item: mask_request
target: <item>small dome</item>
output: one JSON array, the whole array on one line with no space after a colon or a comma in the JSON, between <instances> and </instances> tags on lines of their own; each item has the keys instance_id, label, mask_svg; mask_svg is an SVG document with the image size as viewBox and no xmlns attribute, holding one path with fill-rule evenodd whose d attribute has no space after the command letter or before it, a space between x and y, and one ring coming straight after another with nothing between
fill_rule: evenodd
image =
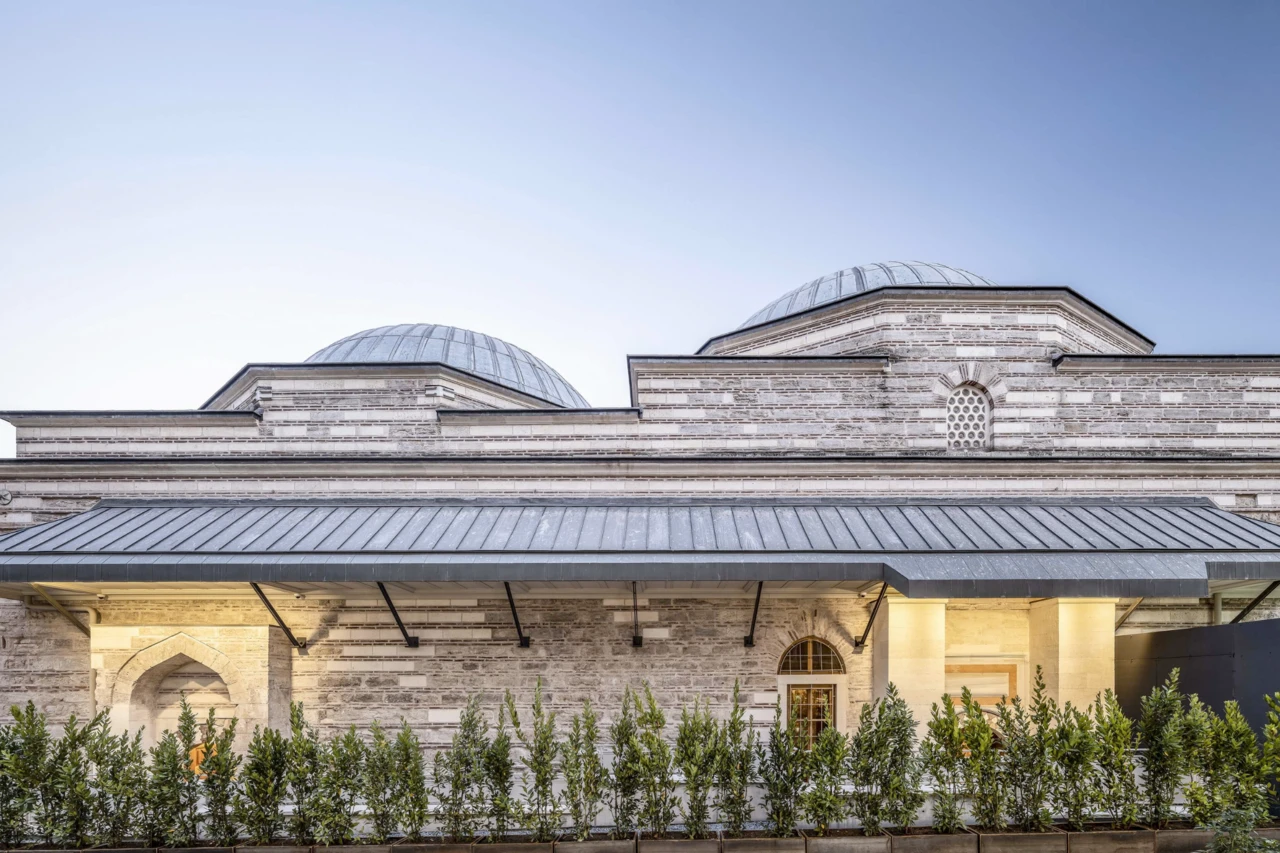
<instances>
[{"instance_id":1,"label":"small dome","mask_svg":"<svg viewBox=\"0 0 1280 853\"><path fill-rule=\"evenodd\" d=\"M815 307L868 291L885 287L996 287L995 283L969 272L943 265L911 261L894 261L844 269L807 283L787 293L750 317L739 328L746 328L802 312Z\"/></svg>"},{"instance_id":2,"label":"small dome","mask_svg":"<svg viewBox=\"0 0 1280 853\"><path fill-rule=\"evenodd\" d=\"M408 324L369 329L342 339L318 351L306 359L306 363L390 363L439 362L478 376L495 383L567 408L586 408L590 405L562 376L540 359L521 348L487 335L449 326L429 324Z\"/></svg>"}]
</instances>

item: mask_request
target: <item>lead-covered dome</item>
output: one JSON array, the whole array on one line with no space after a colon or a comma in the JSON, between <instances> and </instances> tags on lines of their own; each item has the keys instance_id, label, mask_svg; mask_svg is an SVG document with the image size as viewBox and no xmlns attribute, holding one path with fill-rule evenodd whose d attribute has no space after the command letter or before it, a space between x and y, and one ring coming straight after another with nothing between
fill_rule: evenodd
<instances>
[{"instance_id":1,"label":"lead-covered dome","mask_svg":"<svg viewBox=\"0 0 1280 853\"><path fill-rule=\"evenodd\" d=\"M900 286L911 287L939 286L960 287L995 287L995 283L969 272L944 265L914 261L892 261L849 268L827 275L796 288L770 303L738 327L745 328L785 317L850 296L879 288Z\"/></svg>"},{"instance_id":2,"label":"lead-covered dome","mask_svg":"<svg viewBox=\"0 0 1280 853\"><path fill-rule=\"evenodd\" d=\"M561 375L540 359L521 348L494 337L450 326L427 324L407 324L369 329L342 339L318 351L306 359L306 363L439 362L476 375L500 385L570 408L586 408L590 405Z\"/></svg>"}]
</instances>

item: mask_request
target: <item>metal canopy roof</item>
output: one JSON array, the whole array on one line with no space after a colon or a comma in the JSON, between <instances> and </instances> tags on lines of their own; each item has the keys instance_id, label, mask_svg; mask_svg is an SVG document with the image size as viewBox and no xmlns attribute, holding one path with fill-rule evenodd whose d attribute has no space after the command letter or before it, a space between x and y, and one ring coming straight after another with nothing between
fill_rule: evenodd
<instances>
[{"instance_id":1,"label":"metal canopy roof","mask_svg":"<svg viewBox=\"0 0 1280 853\"><path fill-rule=\"evenodd\" d=\"M995 498L980 500L785 500L685 501L681 499L569 501L508 500L394 501L105 501L87 512L0 537L0 582L343 582L381 580L485 581L750 580L782 581L886 580L907 596L1016 597L1047 595L1205 595L1210 575L1237 578L1264 577L1280 571L1280 527L1220 510L1207 500L1035 499Z\"/></svg>"}]
</instances>

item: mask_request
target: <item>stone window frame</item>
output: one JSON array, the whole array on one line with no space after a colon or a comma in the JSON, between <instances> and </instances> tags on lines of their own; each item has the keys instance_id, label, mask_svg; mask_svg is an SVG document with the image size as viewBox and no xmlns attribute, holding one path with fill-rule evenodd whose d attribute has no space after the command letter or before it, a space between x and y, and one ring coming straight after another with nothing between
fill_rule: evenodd
<instances>
[{"instance_id":1,"label":"stone window frame","mask_svg":"<svg viewBox=\"0 0 1280 853\"><path fill-rule=\"evenodd\" d=\"M942 404L941 412L942 418L938 427L943 437L943 447L947 453L962 455L985 452L995 449L995 427L998 417L999 407L1008 392L1004 378L995 364L982 362L968 362L954 367L939 375L932 389ZM983 392L989 405L986 442L984 446L975 448L957 448L952 446L949 430L948 406L956 390L965 386L975 388Z\"/></svg>"},{"instance_id":2,"label":"stone window frame","mask_svg":"<svg viewBox=\"0 0 1280 853\"><path fill-rule=\"evenodd\" d=\"M967 382L954 387L948 396L946 413L947 449L952 452L973 452L993 449L994 444L994 404L987 390L977 383Z\"/></svg>"}]
</instances>

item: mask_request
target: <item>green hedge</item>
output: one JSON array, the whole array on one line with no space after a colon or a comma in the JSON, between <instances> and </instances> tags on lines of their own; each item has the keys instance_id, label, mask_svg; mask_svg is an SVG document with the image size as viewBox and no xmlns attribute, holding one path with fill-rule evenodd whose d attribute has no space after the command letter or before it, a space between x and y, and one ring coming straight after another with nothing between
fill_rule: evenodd
<instances>
[{"instance_id":1,"label":"green hedge","mask_svg":"<svg viewBox=\"0 0 1280 853\"><path fill-rule=\"evenodd\" d=\"M969 693L935 703L920 743L917 722L896 690L863 707L852 736L828 725L811 748L777 711L767 731L758 732L748 721L735 683L730 714L717 722L702 699L683 709L673 727L648 687L625 691L618 711L605 727L589 702L562 727L544 704L540 680L529 708L518 707L509 691L491 726L477 699L469 701L448 749L438 749L429 765L417 737L406 723L391 731L375 722L365 734L352 728L322 740L295 703L289 733L256 728L244 756L235 752L236 720L198 719L184 698L176 731L166 731L144 752L138 734L112 735L106 713L85 723L72 717L57 738L32 703L12 709L13 723L0 727L0 846L36 843L71 848L139 842L151 846L277 842L287 837L303 844L382 843L401 834L414 841L435 832L449 840L586 838L606 806L614 817L616 838L641 832L706 837L718 822L728 836L741 834L758 808L772 833L787 837L803 825L816 834L855 818L869 835L913 824L930 795L937 831L960 832L967 817L985 829L1047 830L1057 820L1079 830L1096 821L1121 829L1141 823L1158 828L1183 817L1203 826L1251 826L1263 819L1275 796L1280 760L1280 693L1266 699L1271 709L1261 743L1232 701L1219 714L1179 689L1177 673L1144 699L1138 720L1127 719L1110 690L1085 709L1049 700L1038 671L1032 696L983 710Z\"/></svg>"}]
</instances>

